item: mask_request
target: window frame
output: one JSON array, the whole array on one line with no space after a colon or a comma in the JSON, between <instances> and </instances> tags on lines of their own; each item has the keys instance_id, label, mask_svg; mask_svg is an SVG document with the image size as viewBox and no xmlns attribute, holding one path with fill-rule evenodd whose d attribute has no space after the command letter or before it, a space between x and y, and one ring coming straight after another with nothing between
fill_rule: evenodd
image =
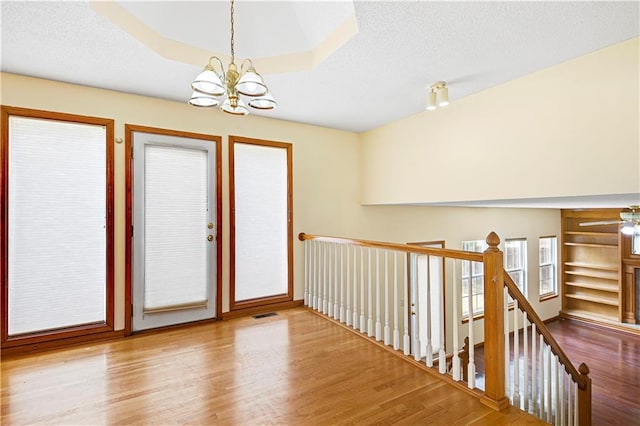
<instances>
[{"instance_id":1,"label":"window frame","mask_svg":"<svg viewBox=\"0 0 640 426\"><path fill-rule=\"evenodd\" d=\"M0 213L3 237L0 242L0 274L2 278L2 285L0 306L2 321L0 346L4 349L28 345L32 348L36 348L35 344L44 344L48 347L60 345L62 339L71 339L75 341L94 340L112 336L114 331L114 191L114 120L110 119L1 105L0 109L2 128L0 147L0 162L2 170L0 177ZM106 185L105 189L106 199L105 211L106 215L106 251L105 260L106 264L105 291L106 314L104 322L91 323L31 332L12 336L8 332L8 298L9 294L8 271L8 237L9 225L8 221L9 201L9 120L11 116L101 126L105 127L105 161Z\"/></svg>"},{"instance_id":2,"label":"window frame","mask_svg":"<svg viewBox=\"0 0 640 426\"><path fill-rule=\"evenodd\" d=\"M484 298L484 273L483 264L478 262L462 261L460 278L461 276L461 289L460 293L461 313L462 323L469 321L469 313L464 313L465 305L468 310L468 304L463 302L464 298L462 288L465 279L469 280L470 291L468 297L472 297L482 295ZM488 248L487 244L485 240L463 240L461 245L463 251L470 251L482 253ZM473 293L473 282L474 278L480 280L482 289L482 293ZM484 303L482 309L483 310L476 310L474 305L473 318L474 320L484 318ZM470 250L464 246L467 243L472 243L481 250L479 251ZM468 266L469 274L465 274L465 262L468 262ZM479 272L473 272L478 268ZM475 264L480 264L480 269L479 267Z\"/></svg>"},{"instance_id":3,"label":"window frame","mask_svg":"<svg viewBox=\"0 0 640 426\"><path fill-rule=\"evenodd\" d=\"M527 247L528 243L526 238L511 238L505 239L504 246L504 271L509 274L520 290L528 300L528 282ZM521 244L520 251L520 259L521 267L508 269L507 267L508 263L508 255L507 244L512 242L517 242ZM522 281L520 286L518 282L510 273L515 271L520 271Z\"/></svg>"},{"instance_id":4,"label":"window frame","mask_svg":"<svg viewBox=\"0 0 640 426\"><path fill-rule=\"evenodd\" d=\"M543 236L539 237L538 254L538 285L539 283L538 292L539 300L542 301L557 297L559 296L558 287L558 240L557 236ZM543 267L547 267L551 266L552 271L553 291L544 293L541 292L542 273L541 272ZM551 239L555 242L552 245L552 251L550 256L551 262L543 264L540 255L541 239Z\"/></svg>"}]
</instances>

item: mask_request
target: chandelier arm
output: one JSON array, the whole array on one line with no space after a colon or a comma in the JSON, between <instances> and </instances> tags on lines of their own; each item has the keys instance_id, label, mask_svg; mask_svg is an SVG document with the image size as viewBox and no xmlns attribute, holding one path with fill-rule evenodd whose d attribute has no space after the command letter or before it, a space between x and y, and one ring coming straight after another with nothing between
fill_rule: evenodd
<instances>
[{"instance_id":1,"label":"chandelier arm","mask_svg":"<svg viewBox=\"0 0 640 426\"><path fill-rule=\"evenodd\" d=\"M243 74L245 70L244 67L247 62L249 63L249 67L251 68L255 67L254 66L251 59L247 58L245 59L244 59L241 65L241 68L240 73Z\"/></svg>"},{"instance_id":2,"label":"chandelier arm","mask_svg":"<svg viewBox=\"0 0 640 426\"><path fill-rule=\"evenodd\" d=\"M220 66L221 70L221 74L223 75L225 74L225 70L222 62L220 58L216 56L212 56L209 60L209 64L214 70L215 72L215 67L213 66L212 61L215 59L218 63Z\"/></svg>"}]
</instances>

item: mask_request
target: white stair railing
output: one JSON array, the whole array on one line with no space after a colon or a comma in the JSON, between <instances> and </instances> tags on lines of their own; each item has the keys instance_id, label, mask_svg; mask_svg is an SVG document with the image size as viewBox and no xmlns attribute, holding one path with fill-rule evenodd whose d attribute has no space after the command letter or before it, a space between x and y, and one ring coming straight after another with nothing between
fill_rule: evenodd
<instances>
[{"instance_id":1,"label":"white stair railing","mask_svg":"<svg viewBox=\"0 0 640 426\"><path fill-rule=\"evenodd\" d=\"M473 340L473 319L466 325L459 325L460 321L455 321L453 350L447 350L446 340L445 295L445 269L452 268L455 261L460 265L461 259L477 262L482 262L482 254L452 250L380 243L381 247L352 240L328 237L305 238L305 284L304 295L305 305L419 361L443 374L451 374L455 381L463 381L462 368L459 353L462 345L458 338L468 336ZM469 387L475 387L473 353L471 348L471 362L465 364L465 368L470 368L472 378ZM454 304L454 316L458 318L459 306ZM454 292L461 293L457 282ZM469 302L473 310L473 301L470 297Z\"/></svg>"},{"instance_id":2,"label":"white stair railing","mask_svg":"<svg viewBox=\"0 0 640 426\"><path fill-rule=\"evenodd\" d=\"M390 346L443 375L450 375L455 382L465 381L469 388L481 387L484 391L481 401L496 409L502 409L510 403L548 422L564 425L590 424L590 380L587 367L583 363L577 371L503 268L498 236L492 233L487 238L488 248L483 254L448 249L300 234L300 239L304 241L305 279L304 297L305 305L385 345ZM463 308L462 271L466 264L469 271L476 265L482 270L484 282L484 296L474 296L473 273L466 276L466 300ZM485 371L478 375L475 357L475 345L485 343ZM445 292L450 286L453 299L446 304L452 308L452 315L445 317ZM484 322L476 321L473 314L484 309Z\"/></svg>"},{"instance_id":3,"label":"white stair railing","mask_svg":"<svg viewBox=\"0 0 640 426\"><path fill-rule=\"evenodd\" d=\"M530 413L547 422L556 425L567 425L590 424L590 403L591 381L588 375L588 367L583 363L578 370L574 367L511 278L505 274L505 316L507 320L505 330L505 348L507 348L505 384L506 393L512 405ZM583 401L578 404L578 398L581 394ZM508 304L509 296L514 300Z\"/></svg>"}]
</instances>

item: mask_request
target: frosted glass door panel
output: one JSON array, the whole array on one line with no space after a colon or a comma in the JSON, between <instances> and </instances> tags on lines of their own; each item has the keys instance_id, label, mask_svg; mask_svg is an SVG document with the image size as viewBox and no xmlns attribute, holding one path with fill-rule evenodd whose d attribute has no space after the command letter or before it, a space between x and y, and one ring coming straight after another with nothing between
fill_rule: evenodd
<instances>
[{"instance_id":1,"label":"frosted glass door panel","mask_svg":"<svg viewBox=\"0 0 640 426\"><path fill-rule=\"evenodd\" d=\"M8 335L13 335L106 321L106 174L105 127L80 124L51 120L17 117L9 117L8 242Z\"/></svg>"},{"instance_id":2,"label":"frosted glass door panel","mask_svg":"<svg viewBox=\"0 0 640 426\"><path fill-rule=\"evenodd\" d=\"M212 228L216 220L216 168L215 162L216 142L176 136L133 132L134 161L133 166L133 281L132 285L133 301L133 330L141 330L216 317L215 289L216 285L216 229Z\"/></svg>"},{"instance_id":3,"label":"frosted glass door panel","mask_svg":"<svg viewBox=\"0 0 640 426\"><path fill-rule=\"evenodd\" d=\"M234 153L235 235L235 302L277 295L288 294L288 172L287 149L240 143L234 143Z\"/></svg>"},{"instance_id":4,"label":"frosted glass door panel","mask_svg":"<svg viewBox=\"0 0 640 426\"><path fill-rule=\"evenodd\" d=\"M204 226L207 222L207 151L150 145L145 145L145 175L144 260L144 312L186 305L207 305L207 269L208 265L206 232Z\"/></svg>"}]
</instances>

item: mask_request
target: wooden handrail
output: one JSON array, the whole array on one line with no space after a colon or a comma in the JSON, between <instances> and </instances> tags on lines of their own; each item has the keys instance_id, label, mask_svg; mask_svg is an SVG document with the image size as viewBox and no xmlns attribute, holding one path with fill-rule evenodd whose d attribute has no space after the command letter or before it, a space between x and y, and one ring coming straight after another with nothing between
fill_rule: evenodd
<instances>
[{"instance_id":1,"label":"wooden handrail","mask_svg":"<svg viewBox=\"0 0 640 426\"><path fill-rule=\"evenodd\" d=\"M567 372L571 375L573 379L578 385L578 419L580 425L591 425L591 379L589 376L589 368L585 363L581 363L577 370L570 360L556 341L544 323L540 318L512 279L509 274L505 274L504 283L511 297L517 300L520 309L525 312L529 320L534 323L539 331L543 336L546 342L550 347L552 352L557 356Z\"/></svg>"},{"instance_id":2,"label":"wooden handrail","mask_svg":"<svg viewBox=\"0 0 640 426\"><path fill-rule=\"evenodd\" d=\"M521 310L526 313L529 320L536 325L539 332L543 335L546 342L551 348L552 352L558 356L566 371L571 375L578 385L581 390L586 386L586 381L573 364L554 338L549 330L533 308L512 279L509 274L505 274L504 279L504 283L508 290L510 296L517 301Z\"/></svg>"},{"instance_id":3,"label":"wooden handrail","mask_svg":"<svg viewBox=\"0 0 640 426\"><path fill-rule=\"evenodd\" d=\"M332 243L347 244L359 246L399 251L418 254L436 256L446 258L450 258L478 262L483 262L483 254L481 253L450 249L424 247L415 245L391 243L375 241L354 239L326 236L322 236L300 233L298 237L300 241L309 240L314 240L322 242Z\"/></svg>"}]
</instances>

